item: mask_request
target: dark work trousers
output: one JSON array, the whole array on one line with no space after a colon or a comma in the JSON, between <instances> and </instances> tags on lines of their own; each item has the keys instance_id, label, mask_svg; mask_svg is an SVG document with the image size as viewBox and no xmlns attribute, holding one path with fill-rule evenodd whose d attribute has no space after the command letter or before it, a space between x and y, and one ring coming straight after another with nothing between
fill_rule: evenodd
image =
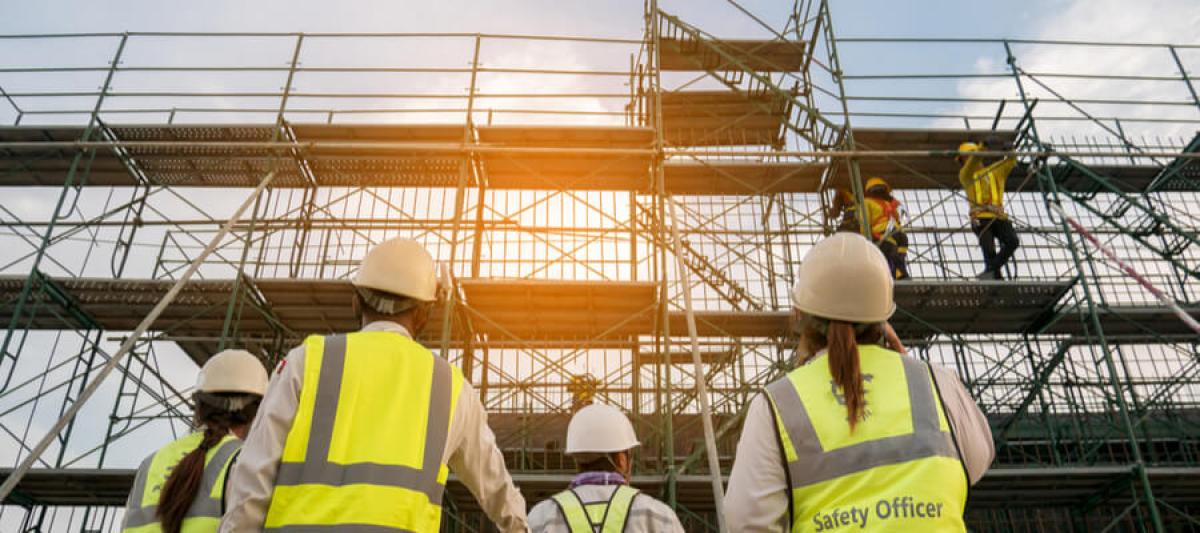
<instances>
[{"instance_id":1,"label":"dark work trousers","mask_svg":"<svg viewBox=\"0 0 1200 533\"><path fill-rule=\"evenodd\" d=\"M1019 246L1019 239L1011 222L1006 219L972 219L972 229L977 236L983 253L986 271L991 273L995 279L1003 279L1002 270ZM997 253L996 246L997 239L1000 243L1000 249Z\"/></svg>"},{"instance_id":2,"label":"dark work trousers","mask_svg":"<svg viewBox=\"0 0 1200 533\"><path fill-rule=\"evenodd\" d=\"M898 280L908 279L910 276L907 268L906 259L908 244L907 234L901 232L894 232L888 239L884 239L878 246L888 262L891 271L894 278Z\"/></svg>"}]
</instances>

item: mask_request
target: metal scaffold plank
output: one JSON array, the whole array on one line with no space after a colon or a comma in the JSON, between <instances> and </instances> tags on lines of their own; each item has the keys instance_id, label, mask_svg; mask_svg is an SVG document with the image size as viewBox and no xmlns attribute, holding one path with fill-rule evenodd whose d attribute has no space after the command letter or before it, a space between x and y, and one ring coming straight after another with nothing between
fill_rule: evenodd
<instances>
[{"instance_id":1,"label":"metal scaffold plank","mask_svg":"<svg viewBox=\"0 0 1200 533\"><path fill-rule=\"evenodd\" d=\"M741 67L760 72L795 72L803 70L808 50L807 43L801 41L739 40L728 39L710 40L707 44L717 47L726 52L733 61L725 60L719 54L706 53L707 47L699 47L691 41L663 37L661 44L660 69L664 71L690 71L735 69Z\"/></svg>"},{"instance_id":2,"label":"metal scaffold plank","mask_svg":"<svg viewBox=\"0 0 1200 533\"><path fill-rule=\"evenodd\" d=\"M37 186L60 187L66 182L76 150L59 149L24 149L0 148L0 186ZM97 150L88 167L86 186L137 186L137 179L130 174L118 156L111 150ZM23 126L2 126L0 130L0 142L50 142L73 141L79 139L85 130L82 126L63 126L45 127Z\"/></svg>"},{"instance_id":3,"label":"metal scaffold plank","mask_svg":"<svg viewBox=\"0 0 1200 533\"><path fill-rule=\"evenodd\" d=\"M653 333L653 311L657 298L658 284L650 282L598 282L470 279L460 281L465 297L465 306L477 316L473 320L475 331L491 338L548 339L621 337Z\"/></svg>"},{"instance_id":4,"label":"metal scaffold plank","mask_svg":"<svg viewBox=\"0 0 1200 533\"><path fill-rule=\"evenodd\" d=\"M980 142L992 136L1011 143L1016 137L1016 132L1008 130L925 129L876 128L854 128L856 148L871 151L955 151L962 142ZM882 176L896 189L955 189L961 187L958 177L959 166L951 153L941 157L928 156L900 158L866 157L859 161L862 176ZM1144 190L1163 171L1158 165L1121 165L1105 164L1090 166L1093 170L1120 183L1131 191ZM1017 167L1005 185L1008 191L1036 191L1037 182L1013 178L1027 174L1027 168L1022 164ZM1063 190L1087 192L1094 189L1092 181L1079 177L1063 176L1058 187ZM840 176L831 186L847 187L844 176Z\"/></svg>"},{"instance_id":5,"label":"metal scaffold plank","mask_svg":"<svg viewBox=\"0 0 1200 533\"><path fill-rule=\"evenodd\" d=\"M817 192L827 165L818 163L769 162L747 161L717 161L679 161L664 163L665 187L670 194L693 195L734 195Z\"/></svg>"},{"instance_id":6,"label":"metal scaffold plank","mask_svg":"<svg viewBox=\"0 0 1200 533\"><path fill-rule=\"evenodd\" d=\"M372 149L338 147L337 143L462 143L467 126L448 124L389 125L382 124L290 124L297 142L322 143L300 155L309 164L318 186L341 187L369 186L374 187L454 187L458 178L462 157L443 153L424 153L383 147Z\"/></svg>"},{"instance_id":7,"label":"metal scaffold plank","mask_svg":"<svg viewBox=\"0 0 1200 533\"><path fill-rule=\"evenodd\" d=\"M466 306L476 313L475 330L496 341L520 339L567 340L621 339L656 333L651 309L656 299L654 282L565 281L486 279L460 279ZM912 281L896 284L897 313L891 321L901 335L914 338L939 334L992 333L1018 333L1037 330L1070 285L1065 282L948 282ZM253 339L282 333L295 341L307 334L353 331L359 324L350 307L353 292L348 282L328 280L253 279L268 309L241 315L238 332ZM63 278L54 282L103 328L112 331L130 330L171 285L171 280ZM233 280L200 280L189 282L174 303L164 312L155 329L172 336L218 340ZM695 312L699 336L777 338L791 335L790 311L705 311ZM1125 337L1138 336L1148 339L1185 333L1167 310L1147 306L1111 306L1101 310L1106 330ZM0 278L0 319L6 319L19 295L23 277L4 276ZM77 326L63 321L67 308L38 314L30 325L35 329L62 329ZM1046 333L1081 335L1085 332L1077 321L1057 320ZM669 313L671 332L683 332L683 313ZM58 305L47 299L45 306Z\"/></svg>"},{"instance_id":8,"label":"metal scaffold plank","mask_svg":"<svg viewBox=\"0 0 1200 533\"><path fill-rule=\"evenodd\" d=\"M580 190L619 190L648 191L650 186L650 154L635 155L557 152L559 153L486 153L479 156L489 189ZM519 148L524 147L586 148L648 148L653 140L653 129L634 127L577 126L478 126L477 131L480 144L486 146Z\"/></svg>"},{"instance_id":9,"label":"metal scaffold plank","mask_svg":"<svg viewBox=\"0 0 1200 533\"><path fill-rule=\"evenodd\" d=\"M691 90L662 93L663 135L668 146L736 146L759 145L779 146L785 126L789 116L790 100L778 94L768 92L750 93L728 90Z\"/></svg>"},{"instance_id":10,"label":"metal scaffold plank","mask_svg":"<svg viewBox=\"0 0 1200 533\"><path fill-rule=\"evenodd\" d=\"M1117 466L1091 467L1021 468L998 468L988 471L980 482L971 488L970 508L1040 507L1080 505L1130 475L1129 469ZM124 506L136 472L131 469L35 469L28 474L5 503L10 504L75 506L82 505ZM1181 506L1200 503L1200 467L1150 467L1147 472L1157 488L1161 488L1166 500ZM515 483L530 501L539 501L568 485L572 474L518 473L512 475ZM712 507L707 476L685 475L677 477L679 502L691 509L704 509ZM448 494L458 505L477 506L475 500L456 476L451 475L446 488ZM631 484L644 491L655 491L662 488L666 478L652 475L635 475ZM1129 504L1129 493L1113 495L1117 503ZM2 469L0 479L6 478L11 470ZM565 426L566 415L560 415Z\"/></svg>"}]
</instances>

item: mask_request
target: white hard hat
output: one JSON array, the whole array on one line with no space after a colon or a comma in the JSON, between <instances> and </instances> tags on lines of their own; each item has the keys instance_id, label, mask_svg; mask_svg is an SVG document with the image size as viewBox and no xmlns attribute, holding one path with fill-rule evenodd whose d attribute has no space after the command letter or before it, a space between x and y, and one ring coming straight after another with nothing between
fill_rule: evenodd
<instances>
[{"instance_id":1,"label":"white hard hat","mask_svg":"<svg viewBox=\"0 0 1200 533\"><path fill-rule=\"evenodd\" d=\"M423 246L416 241L408 238L394 238L383 242L371 249L362 261L357 275L352 283L355 287L371 289L395 295L407 297L422 301L431 302L437 299L437 281L436 270L433 258Z\"/></svg>"},{"instance_id":2,"label":"white hard hat","mask_svg":"<svg viewBox=\"0 0 1200 533\"><path fill-rule=\"evenodd\" d=\"M894 312L893 287L894 281L884 256L874 244L861 235L848 232L839 232L817 243L806 255L798 270L797 279L791 295L795 309L812 316L855 323L875 323L887 320Z\"/></svg>"},{"instance_id":3,"label":"white hard hat","mask_svg":"<svg viewBox=\"0 0 1200 533\"><path fill-rule=\"evenodd\" d=\"M580 409L570 420L567 431L566 454L611 453L625 451L640 445L631 422L620 410L613 406L598 404L591 404Z\"/></svg>"},{"instance_id":4,"label":"white hard hat","mask_svg":"<svg viewBox=\"0 0 1200 533\"><path fill-rule=\"evenodd\" d=\"M257 357L246 350L222 350L210 358L200 370L196 386L196 391L208 393L247 393L261 396L265 394L268 382L267 372Z\"/></svg>"}]
</instances>

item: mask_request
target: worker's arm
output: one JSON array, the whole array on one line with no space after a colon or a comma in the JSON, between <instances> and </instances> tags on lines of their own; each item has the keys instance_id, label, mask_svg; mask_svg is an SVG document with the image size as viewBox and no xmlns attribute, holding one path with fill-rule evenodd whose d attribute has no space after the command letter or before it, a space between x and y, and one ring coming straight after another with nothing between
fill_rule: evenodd
<instances>
[{"instance_id":1,"label":"worker's arm","mask_svg":"<svg viewBox=\"0 0 1200 533\"><path fill-rule=\"evenodd\" d=\"M776 433L774 416L764 394L760 394L753 399L747 412L724 502L725 520L729 531L748 532L777 532L789 529L787 515L789 492Z\"/></svg>"},{"instance_id":2,"label":"worker's arm","mask_svg":"<svg viewBox=\"0 0 1200 533\"><path fill-rule=\"evenodd\" d=\"M475 390L470 384L464 383L460 395L451 428L449 466L476 499L489 518L503 532L527 532L526 502L514 485L505 465L503 455L497 446L495 436L487 423L487 414Z\"/></svg>"},{"instance_id":3,"label":"worker's arm","mask_svg":"<svg viewBox=\"0 0 1200 533\"><path fill-rule=\"evenodd\" d=\"M979 481L992 463L995 453L991 431L985 416L953 370L936 365L932 366L940 396L945 407L947 417L953 429L972 485Z\"/></svg>"},{"instance_id":4,"label":"worker's arm","mask_svg":"<svg viewBox=\"0 0 1200 533\"><path fill-rule=\"evenodd\" d=\"M132 512L140 510L141 506L141 501L144 496L144 490L141 491L131 490L126 503L124 516L122 520L122 529L129 529L130 525L128 522ZM145 487L145 478L149 469L148 465L153 458L153 454L141 463L136 473L134 482L132 488Z\"/></svg>"},{"instance_id":5,"label":"worker's arm","mask_svg":"<svg viewBox=\"0 0 1200 533\"><path fill-rule=\"evenodd\" d=\"M995 180L998 190L1002 195L1005 190L1006 182L1009 175L1016 166L1017 162L1016 157L1008 157L990 166L989 171L991 178Z\"/></svg>"},{"instance_id":6,"label":"worker's arm","mask_svg":"<svg viewBox=\"0 0 1200 533\"><path fill-rule=\"evenodd\" d=\"M221 525L221 532L232 532L260 531L264 525L267 511L274 491L275 480L286 439L297 409L302 382L304 363L304 349L303 345L292 350L279 368L275 371L241 451L237 462L230 473L226 494L227 507Z\"/></svg>"},{"instance_id":7,"label":"worker's arm","mask_svg":"<svg viewBox=\"0 0 1200 533\"><path fill-rule=\"evenodd\" d=\"M977 174L982 167L981 159L976 156L972 155L966 157L964 164L960 167L959 174L960 185L965 189L973 187L977 178Z\"/></svg>"}]
</instances>

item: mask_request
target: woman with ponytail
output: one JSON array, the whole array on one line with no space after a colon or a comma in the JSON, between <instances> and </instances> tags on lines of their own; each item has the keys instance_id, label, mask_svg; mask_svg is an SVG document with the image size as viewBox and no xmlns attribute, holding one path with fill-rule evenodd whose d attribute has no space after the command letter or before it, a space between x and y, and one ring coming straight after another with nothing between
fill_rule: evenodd
<instances>
[{"instance_id":1,"label":"woman with ponytail","mask_svg":"<svg viewBox=\"0 0 1200 533\"><path fill-rule=\"evenodd\" d=\"M824 239L809 251L799 269L791 298L799 334L799 366L768 386L749 405L724 504L726 523L731 531L825 531L844 528L871 531L966 531L962 516L969 486L980 479L995 455L988 422L954 372L908 356L888 321L894 311L892 274L880 250L861 235L843 232Z\"/></svg>"},{"instance_id":2,"label":"woman with ponytail","mask_svg":"<svg viewBox=\"0 0 1200 533\"><path fill-rule=\"evenodd\" d=\"M124 533L204 533L217 531L224 508L224 484L226 476L254 417L267 385L267 374L257 358L244 350L225 350L211 357L202 368L193 397L195 431L165 446L146 459L139 468L126 508L123 529Z\"/></svg>"}]
</instances>

